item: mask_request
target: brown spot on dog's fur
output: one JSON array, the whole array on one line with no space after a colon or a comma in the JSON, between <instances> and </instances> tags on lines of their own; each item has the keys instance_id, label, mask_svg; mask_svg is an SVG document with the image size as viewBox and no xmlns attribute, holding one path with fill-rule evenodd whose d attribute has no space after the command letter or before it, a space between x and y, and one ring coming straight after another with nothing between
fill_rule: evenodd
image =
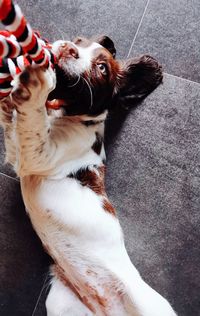
<instances>
[{"instance_id":1,"label":"brown spot on dog's fur","mask_svg":"<svg viewBox=\"0 0 200 316\"><path fill-rule=\"evenodd\" d=\"M96 140L92 146L93 151L98 155L100 155L102 147L103 140L101 136L97 133L96 134Z\"/></svg>"},{"instance_id":2,"label":"brown spot on dog's fur","mask_svg":"<svg viewBox=\"0 0 200 316\"><path fill-rule=\"evenodd\" d=\"M82 301L84 305L88 307L94 314L95 312L95 311L94 307L90 304L88 299L84 296L81 296L79 292L80 292L80 288L78 286L74 285L69 281L65 275L65 271L57 264L55 265L54 265L52 269L54 274L55 274L58 279L66 286L70 288L75 295Z\"/></svg>"},{"instance_id":3,"label":"brown spot on dog's fur","mask_svg":"<svg viewBox=\"0 0 200 316\"><path fill-rule=\"evenodd\" d=\"M89 275L92 275L96 277L98 275L97 272L96 272L92 270L89 269L85 272Z\"/></svg>"},{"instance_id":4,"label":"brown spot on dog's fur","mask_svg":"<svg viewBox=\"0 0 200 316\"><path fill-rule=\"evenodd\" d=\"M54 274L56 274L56 275L63 284L71 289L74 293L83 303L86 306L95 314L95 312L96 312L94 307L90 302L89 297L90 299L91 296L92 300L96 301L99 305L103 307L103 311L107 306L108 304L108 300L106 297L99 295L98 291L92 286L87 282L83 284L88 293L88 297L84 296L86 295L81 295L81 289L77 286L71 283L67 278L65 274L65 271L57 264L56 264L53 269Z\"/></svg>"},{"instance_id":5,"label":"brown spot on dog's fur","mask_svg":"<svg viewBox=\"0 0 200 316\"><path fill-rule=\"evenodd\" d=\"M20 79L21 83L26 84L28 83L30 79L30 75L29 71L26 70L24 71L20 74Z\"/></svg>"},{"instance_id":6,"label":"brown spot on dog's fur","mask_svg":"<svg viewBox=\"0 0 200 316\"><path fill-rule=\"evenodd\" d=\"M8 111L8 107L6 105L2 105L1 108L4 112L7 112Z\"/></svg>"},{"instance_id":7,"label":"brown spot on dog's fur","mask_svg":"<svg viewBox=\"0 0 200 316\"><path fill-rule=\"evenodd\" d=\"M108 302L106 298L102 296L99 295L97 290L92 286L88 283L85 284L85 285L88 290L88 291L94 299L94 300L98 302L99 304L100 305L105 308L106 307Z\"/></svg>"},{"instance_id":8,"label":"brown spot on dog's fur","mask_svg":"<svg viewBox=\"0 0 200 316\"><path fill-rule=\"evenodd\" d=\"M84 297L81 297L81 300L85 306L87 306L94 314L96 311L93 307L89 302L88 298L86 296L82 296Z\"/></svg>"},{"instance_id":9,"label":"brown spot on dog's fur","mask_svg":"<svg viewBox=\"0 0 200 316\"><path fill-rule=\"evenodd\" d=\"M113 215L115 215L115 210L112 206L108 199L106 194L104 181L105 175L105 169L106 169L104 165L103 165L99 167L94 167L93 171L87 168L88 169L80 169L76 174L72 174L67 177L73 178L77 180L81 183L82 186L90 188L92 191L99 195L103 197L103 209Z\"/></svg>"},{"instance_id":10,"label":"brown spot on dog's fur","mask_svg":"<svg viewBox=\"0 0 200 316\"><path fill-rule=\"evenodd\" d=\"M70 175L71 178L75 178L76 179L80 182L82 186L86 186L99 195L104 195L105 193L104 177L105 175L105 166L101 166L101 167L96 168L93 170L85 169L81 169L74 175Z\"/></svg>"},{"instance_id":11,"label":"brown spot on dog's fur","mask_svg":"<svg viewBox=\"0 0 200 316\"><path fill-rule=\"evenodd\" d=\"M12 97L15 104L21 105L24 101L28 101L30 99L31 95L31 94L28 89L27 89L21 85L19 85L19 87L12 93Z\"/></svg>"},{"instance_id":12,"label":"brown spot on dog's fur","mask_svg":"<svg viewBox=\"0 0 200 316\"><path fill-rule=\"evenodd\" d=\"M43 142L35 149L35 153L36 152L40 154L43 152L44 148L45 142Z\"/></svg>"},{"instance_id":13,"label":"brown spot on dog's fur","mask_svg":"<svg viewBox=\"0 0 200 316\"><path fill-rule=\"evenodd\" d=\"M22 116L26 116L27 114L25 112L21 111L18 109L17 112L19 114Z\"/></svg>"},{"instance_id":14,"label":"brown spot on dog's fur","mask_svg":"<svg viewBox=\"0 0 200 316\"><path fill-rule=\"evenodd\" d=\"M107 198L106 197L103 201L103 206L104 210L105 210L110 213L114 215L116 215L116 213L115 209Z\"/></svg>"},{"instance_id":15,"label":"brown spot on dog's fur","mask_svg":"<svg viewBox=\"0 0 200 316\"><path fill-rule=\"evenodd\" d=\"M31 84L35 87L37 87L39 85L39 81L35 79L34 80L31 76L31 73L34 72L34 69L30 68L32 67L27 67L27 69L23 71L20 75L20 82L25 85Z\"/></svg>"},{"instance_id":16,"label":"brown spot on dog's fur","mask_svg":"<svg viewBox=\"0 0 200 316\"><path fill-rule=\"evenodd\" d=\"M1 108L3 112L3 121L6 123L10 123L12 119L12 115L6 105L2 105Z\"/></svg>"}]
</instances>

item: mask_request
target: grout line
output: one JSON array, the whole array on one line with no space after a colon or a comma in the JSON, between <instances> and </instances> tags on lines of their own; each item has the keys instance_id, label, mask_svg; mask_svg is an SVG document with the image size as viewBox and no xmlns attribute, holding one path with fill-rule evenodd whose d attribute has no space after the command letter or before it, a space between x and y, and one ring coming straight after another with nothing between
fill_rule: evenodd
<instances>
[{"instance_id":1,"label":"grout line","mask_svg":"<svg viewBox=\"0 0 200 316\"><path fill-rule=\"evenodd\" d=\"M48 276L48 272L47 271L44 282L41 289L35 305L34 309L32 313L32 316L34 316L39 303L40 299L45 288Z\"/></svg>"},{"instance_id":2,"label":"grout line","mask_svg":"<svg viewBox=\"0 0 200 316\"><path fill-rule=\"evenodd\" d=\"M147 0L147 2L142 16L139 24L134 37L132 42L131 46L127 55L127 58L129 58L131 52L134 45L135 41L140 29L142 23L148 7L150 0Z\"/></svg>"},{"instance_id":3,"label":"grout line","mask_svg":"<svg viewBox=\"0 0 200 316\"><path fill-rule=\"evenodd\" d=\"M20 182L20 180L19 179L8 175L4 173L0 172L0 175L8 178L14 180L18 182Z\"/></svg>"},{"instance_id":4,"label":"grout line","mask_svg":"<svg viewBox=\"0 0 200 316\"><path fill-rule=\"evenodd\" d=\"M164 74L175 78L180 79L189 83L195 84L200 86L200 83L199 83L195 81L193 81L189 79L182 77L178 76L165 72L164 73Z\"/></svg>"}]
</instances>

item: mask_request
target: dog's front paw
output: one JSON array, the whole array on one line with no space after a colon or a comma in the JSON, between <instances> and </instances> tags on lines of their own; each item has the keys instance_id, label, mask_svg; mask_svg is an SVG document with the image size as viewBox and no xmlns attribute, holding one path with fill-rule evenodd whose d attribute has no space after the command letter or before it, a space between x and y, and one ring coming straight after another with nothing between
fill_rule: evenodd
<instances>
[{"instance_id":1,"label":"dog's front paw","mask_svg":"<svg viewBox=\"0 0 200 316\"><path fill-rule=\"evenodd\" d=\"M22 73L15 77L13 81L13 85L12 98L15 105L20 105L27 102L31 101L36 105L42 102L45 103L48 95L55 87L56 83L56 77L54 72L49 66L49 70L43 67L32 68L34 67L28 66Z\"/></svg>"}]
</instances>

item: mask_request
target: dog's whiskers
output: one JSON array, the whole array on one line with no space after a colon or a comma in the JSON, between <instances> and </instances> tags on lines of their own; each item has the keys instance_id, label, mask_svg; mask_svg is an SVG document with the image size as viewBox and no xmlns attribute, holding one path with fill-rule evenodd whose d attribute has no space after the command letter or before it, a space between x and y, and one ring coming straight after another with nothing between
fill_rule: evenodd
<instances>
[{"instance_id":1,"label":"dog's whiskers","mask_svg":"<svg viewBox=\"0 0 200 316\"><path fill-rule=\"evenodd\" d=\"M81 76L83 80L84 80L88 87L90 94L91 99L91 103L89 108L91 109L93 105L93 96L92 89L88 81L82 76Z\"/></svg>"},{"instance_id":2,"label":"dog's whiskers","mask_svg":"<svg viewBox=\"0 0 200 316\"><path fill-rule=\"evenodd\" d=\"M80 74L77 80L74 84L70 85L67 86L69 87L71 87L69 88L74 87L79 83L81 77Z\"/></svg>"}]
</instances>

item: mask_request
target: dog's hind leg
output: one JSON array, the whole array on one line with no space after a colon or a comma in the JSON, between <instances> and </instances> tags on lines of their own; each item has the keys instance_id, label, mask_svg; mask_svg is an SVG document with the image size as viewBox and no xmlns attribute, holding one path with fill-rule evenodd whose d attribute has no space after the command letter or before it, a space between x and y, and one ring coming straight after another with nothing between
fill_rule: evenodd
<instances>
[{"instance_id":1,"label":"dog's hind leg","mask_svg":"<svg viewBox=\"0 0 200 316\"><path fill-rule=\"evenodd\" d=\"M54 277L52 281L52 283L51 288L46 301L47 316L92 316L93 314L79 299L72 291L69 287L65 286L61 281Z\"/></svg>"}]
</instances>

